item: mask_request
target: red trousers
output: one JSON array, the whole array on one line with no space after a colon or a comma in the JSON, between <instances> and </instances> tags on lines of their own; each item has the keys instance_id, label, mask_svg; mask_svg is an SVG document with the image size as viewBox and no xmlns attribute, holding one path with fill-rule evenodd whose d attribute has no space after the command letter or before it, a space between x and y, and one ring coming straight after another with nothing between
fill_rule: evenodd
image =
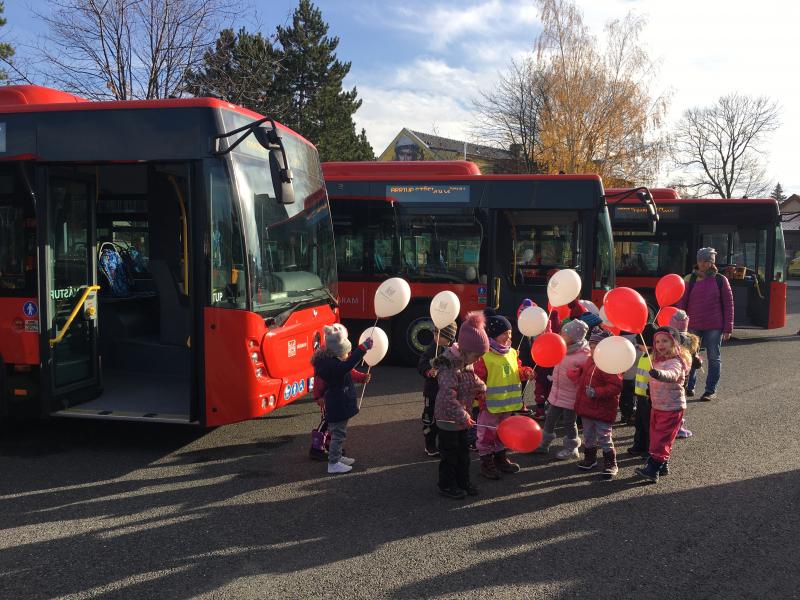
<instances>
[{"instance_id":1,"label":"red trousers","mask_svg":"<svg viewBox=\"0 0 800 600\"><path fill-rule=\"evenodd\" d=\"M672 411L663 411L652 408L650 416L650 440L649 453L653 460L662 463L668 460L670 456L672 445L675 440L683 419L684 410Z\"/></svg>"}]
</instances>

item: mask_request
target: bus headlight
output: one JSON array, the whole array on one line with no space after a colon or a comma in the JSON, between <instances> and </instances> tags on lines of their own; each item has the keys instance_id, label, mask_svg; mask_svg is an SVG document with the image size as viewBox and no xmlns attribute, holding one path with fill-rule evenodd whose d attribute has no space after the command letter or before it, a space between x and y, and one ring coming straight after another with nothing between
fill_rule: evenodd
<instances>
[{"instance_id":1,"label":"bus headlight","mask_svg":"<svg viewBox=\"0 0 800 600\"><path fill-rule=\"evenodd\" d=\"M259 361L259 354L255 351L250 354L250 357L253 363L258 363Z\"/></svg>"}]
</instances>

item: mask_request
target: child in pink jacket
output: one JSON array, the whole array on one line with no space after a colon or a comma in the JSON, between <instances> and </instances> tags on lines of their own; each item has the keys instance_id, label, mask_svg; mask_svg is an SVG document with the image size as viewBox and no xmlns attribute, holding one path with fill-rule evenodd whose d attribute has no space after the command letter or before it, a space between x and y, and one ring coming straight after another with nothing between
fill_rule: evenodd
<instances>
[{"instance_id":1,"label":"child in pink jacket","mask_svg":"<svg viewBox=\"0 0 800 600\"><path fill-rule=\"evenodd\" d=\"M554 432L557 422L562 418L565 429L564 446L555 456L561 460L579 457L580 438L579 438L574 408L578 389L576 381L591 353L585 337L588 331L588 326L583 320L575 319L562 326L560 335L567 345L567 356L554 368L552 386L548 400L549 405L544 425L541 446L534 452L544 454L549 453L549 446L556 437Z\"/></svg>"},{"instance_id":2,"label":"child in pink jacket","mask_svg":"<svg viewBox=\"0 0 800 600\"><path fill-rule=\"evenodd\" d=\"M691 366L691 357L688 350L680 344L678 331L671 327L661 327L656 330L653 339L652 367L649 373L649 384L651 404L649 458L644 466L635 470L637 475L652 482L657 482L670 456L672 446L682 422L686 404L684 385Z\"/></svg>"}]
</instances>

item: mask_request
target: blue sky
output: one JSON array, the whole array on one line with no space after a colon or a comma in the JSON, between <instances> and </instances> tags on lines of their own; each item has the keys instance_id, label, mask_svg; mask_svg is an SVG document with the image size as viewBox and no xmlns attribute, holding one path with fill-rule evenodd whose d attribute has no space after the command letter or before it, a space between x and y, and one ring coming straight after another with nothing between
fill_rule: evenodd
<instances>
[{"instance_id":1,"label":"blue sky","mask_svg":"<svg viewBox=\"0 0 800 600\"><path fill-rule=\"evenodd\" d=\"M376 153L380 153L403 126L459 139L472 139L470 132L475 122L471 101L481 89L489 88L509 62L529 50L540 27L533 1L523 0L317 0L332 35L340 37L339 58L353 62L346 84L357 87L364 104L356 115L357 126L365 128ZM770 178L781 183L787 193L800 193L800 143L795 139L800 130L800 78L800 55L794 47L795 29L800 20L800 3L766 0L757 3L732 0L576 0L588 27L600 38L605 23L633 11L649 19L641 42L652 58L660 62L659 74L651 93L671 93L670 121L676 120L687 107L713 104L719 96L734 92L755 96L765 95L779 101L783 108L781 129L764 146ZM8 22L3 35L20 44L41 35L41 28L32 16L33 11L47 6L45 0L5 0ZM272 33L276 25L288 23L297 0L253 0L253 8L235 24Z\"/></svg>"}]
</instances>

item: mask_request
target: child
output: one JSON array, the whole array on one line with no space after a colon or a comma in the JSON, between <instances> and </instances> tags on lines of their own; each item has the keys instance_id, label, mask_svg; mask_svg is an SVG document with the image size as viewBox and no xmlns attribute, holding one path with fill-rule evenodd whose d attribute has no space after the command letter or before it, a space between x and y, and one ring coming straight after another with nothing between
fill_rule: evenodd
<instances>
[{"instance_id":1,"label":"child","mask_svg":"<svg viewBox=\"0 0 800 600\"><path fill-rule=\"evenodd\" d=\"M328 448L330 444L330 435L328 429L328 422L325 411L325 395L326 385L324 381L320 379L314 381L313 397L320 410L320 422L318 426L311 431L311 446L309 452L309 456L312 460L327 461L329 457ZM366 383L370 381L371 375L367 373L363 373L353 368L350 373L354 383Z\"/></svg>"},{"instance_id":2,"label":"child","mask_svg":"<svg viewBox=\"0 0 800 600\"><path fill-rule=\"evenodd\" d=\"M474 364L474 372L487 386L486 393L479 396L480 411L478 418L479 425L477 446L481 462L481 475L492 480L500 479L500 473L517 473L521 467L509 459L505 448L497 436L496 429L502 421L523 408L521 382L531 379L533 375L533 369L522 365L515 349L511 346L512 330L511 323L503 315L489 314L486 320L486 332L489 338L490 350Z\"/></svg>"},{"instance_id":3,"label":"child","mask_svg":"<svg viewBox=\"0 0 800 600\"><path fill-rule=\"evenodd\" d=\"M454 322L441 329L434 329L434 342L428 346L421 356L418 365L418 371L425 379L423 394L424 404L422 417L425 453L429 456L439 456L437 445L437 434L438 430L434 418L435 399L438 392L437 371L431 367L431 361L454 342L457 334L457 326Z\"/></svg>"},{"instance_id":4,"label":"child","mask_svg":"<svg viewBox=\"0 0 800 600\"><path fill-rule=\"evenodd\" d=\"M700 339L697 335L688 333L689 318L686 312L682 310L678 310L671 318L669 325L678 331L679 335L679 341L683 347L687 349L691 357L691 368L696 370L702 368L702 360L699 355ZM693 436L692 432L685 427L685 419L684 419L676 437L681 438L687 438Z\"/></svg>"},{"instance_id":5,"label":"child","mask_svg":"<svg viewBox=\"0 0 800 600\"><path fill-rule=\"evenodd\" d=\"M562 361L554 367L552 387L548 400L549 404L543 430L542 443L534 452L544 454L549 453L549 446L556 437L554 431L557 421L563 417L566 430L563 448L555 456L561 460L579 457L580 437L579 439L574 407L577 394L577 384L569 377L579 372L588 359L590 352L585 336L588 331L587 324L578 318L563 325L560 334L567 345L567 354Z\"/></svg>"},{"instance_id":6,"label":"child","mask_svg":"<svg viewBox=\"0 0 800 600\"><path fill-rule=\"evenodd\" d=\"M553 368L536 365L532 362L531 351L532 338L525 338L521 346L522 365L527 366L533 366L534 373L532 381L526 384L523 396L531 393L526 386L533 385L534 402L536 406L532 418L538 421L544 421L546 414L546 404L552 385L552 378ZM545 332L560 333L560 323L556 311L551 312ZM517 320L522 311L529 307L538 306L531 300L526 298L517 309Z\"/></svg>"},{"instance_id":7,"label":"child","mask_svg":"<svg viewBox=\"0 0 800 600\"><path fill-rule=\"evenodd\" d=\"M577 394L574 411L582 418L584 441L584 459L577 466L582 470L589 471L597 465L597 455L598 447L602 448L604 464L602 475L604 479L612 479L618 472L615 450L612 437L612 425L616 419L622 385L622 375L606 373L595 366L593 355L589 357L579 373L571 378L577 383ZM612 334L596 326L589 337L589 345L593 354L598 343Z\"/></svg>"},{"instance_id":8,"label":"child","mask_svg":"<svg viewBox=\"0 0 800 600\"><path fill-rule=\"evenodd\" d=\"M478 311L469 313L458 334L458 342L447 349L438 357L432 361L432 367L436 369L439 388L435 404L435 416L438 430L440 457L438 488L442 496L458 499L477 494L477 489L470 482L469 467L470 463L468 429L475 424L470 412L473 400L486 390L486 386L475 374L471 365L489 350L489 340L484 330L485 316Z\"/></svg>"},{"instance_id":9,"label":"child","mask_svg":"<svg viewBox=\"0 0 800 600\"><path fill-rule=\"evenodd\" d=\"M324 398L324 412L331 435L330 449L328 455L328 474L335 474L350 472L355 461L351 458L342 456L342 446L346 437L347 421L358 413L358 400L351 372L355 366L372 346L372 339L368 338L357 348L351 352L352 346L347 337L347 331L340 323L324 327L325 339L325 346L315 352L311 359L315 374L315 382L323 382L325 387ZM365 376L365 382L369 381L369 376Z\"/></svg>"},{"instance_id":10,"label":"child","mask_svg":"<svg viewBox=\"0 0 800 600\"><path fill-rule=\"evenodd\" d=\"M684 385L691 365L691 358L688 351L680 345L678 332L670 327L660 327L655 331L653 343L652 368L649 373L650 377L649 383L651 400L650 439L649 457L644 467L635 469L636 474L652 482L657 482L662 468L668 461L673 443L681 424L686 405Z\"/></svg>"},{"instance_id":11,"label":"child","mask_svg":"<svg viewBox=\"0 0 800 600\"><path fill-rule=\"evenodd\" d=\"M652 324L647 324L641 335L645 345L640 342L636 344L638 359L635 366L634 388L635 400L634 427L635 425L633 444L627 451L631 456L647 456L649 448L650 407L649 385L649 372L652 367L650 357L647 349L652 347L652 337L655 330Z\"/></svg>"}]
</instances>

